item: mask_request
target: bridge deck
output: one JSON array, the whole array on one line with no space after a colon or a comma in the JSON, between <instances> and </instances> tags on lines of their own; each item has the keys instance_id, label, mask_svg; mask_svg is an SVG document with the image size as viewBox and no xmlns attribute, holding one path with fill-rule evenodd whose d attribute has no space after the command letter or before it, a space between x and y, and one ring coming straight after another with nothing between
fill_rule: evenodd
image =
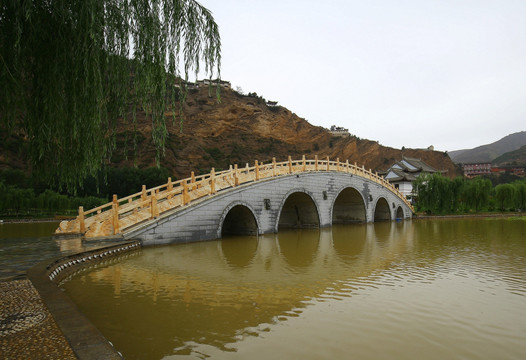
<instances>
[{"instance_id":1,"label":"bridge deck","mask_svg":"<svg viewBox=\"0 0 526 360\"><path fill-rule=\"evenodd\" d=\"M76 219L62 222L56 232L58 234L74 233L83 235L87 238L109 236L124 233L139 223L156 217L165 212L188 205L196 200L212 195L222 190L234 188L242 184L248 183L279 176L316 171L332 171L348 173L378 183L392 192L406 203L408 207L412 209L412 205L392 184L377 174L349 162L331 161L328 157L322 161L316 156L311 160L307 160L304 155L301 160L292 160L289 155L288 161L277 163L274 158L271 164L256 163L251 167L240 168L236 165L227 170L215 173L213 168L210 173L195 177L193 171L190 178L174 181L169 178L167 183L147 190L143 184L142 191L120 199L115 194L112 202L106 204L87 211L80 207L79 214Z\"/></svg>"}]
</instances>

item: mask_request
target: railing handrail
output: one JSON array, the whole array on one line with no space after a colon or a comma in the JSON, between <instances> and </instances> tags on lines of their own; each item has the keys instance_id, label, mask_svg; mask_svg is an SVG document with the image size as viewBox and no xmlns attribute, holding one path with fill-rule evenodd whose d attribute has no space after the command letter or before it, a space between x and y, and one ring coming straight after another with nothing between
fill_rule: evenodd
<instances>
[{"instance_id":1,"label":"railing handrail","mask_svg":"<svg viewBox=\"0 0 526 360\"><path fill-rule=\"evenodd\" d=\"M148 189L144 185L141 191L119 199L114 195L113 201L86 211L80 206L78 218L80 232L86 231L85 222L93 223L99 215L102 219L106 219L111 215L109 211L113 211L113 219L117 222L114 226L114 232L118 234L119 226L119 215L130 213L149 206L152 218L158 216L158 202L168 200L178 195L183 195L180 204L164 210L163 212L184 205L208 195L214 195L217 191L235 187L245 183L262 180L273 177L305 172L320 171L340 172L351 173L378 183L389 190L404 201L407 206L414 212L412 205L398 189L386 179L370 170L366 170L364 166L359 167L356 163L352 164L347 160L343 163L338 159L332 160L328 157L321 159L316 155L313 159L306 159L304 155L300 160L294 160L289 156L287 161L277 162L273 157L272 162L260 163L256 160L253 167L247 163L245 167L240 168L237 164L217 173L213 167L210 173L195 176L193 172L189 178L173 181L169 177L167 183ZM194 193L192 191L210 186L206 192ZM194 199L191 198L190 193L195 194Z\"/></svg>"}]
</instances>

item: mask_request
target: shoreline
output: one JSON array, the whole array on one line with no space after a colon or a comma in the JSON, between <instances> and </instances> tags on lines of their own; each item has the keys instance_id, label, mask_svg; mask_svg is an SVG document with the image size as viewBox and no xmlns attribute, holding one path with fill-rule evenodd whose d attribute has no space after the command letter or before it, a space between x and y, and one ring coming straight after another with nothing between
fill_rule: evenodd
<instances>
[{"instance_id":1,"label":"shoreline","mask_svg":"<svg viewBox=\"0 0 526 360\"><path fill-rule=\"evenodd\" d=\"M504 217L519 217L526 216L526 212L510 212L506 213L486 213L464 214L431 215L415 214L412 218L413 220L432 219L462 218L481 218ZM76 217L66 216L58 216L55 218L32 218L10 219L0 219L0 224L19 223L51 222L61 222L61 221L74 219Z\"/></svg>"},{"instance_id":2,"label":"shoreline","mask_svg":"<svg viewBox=\"0 0 526 360\"><path fill-rule=\"evenodd\" d=\"M463 218L496 218L519 217L526 217L526 212L518 212L514 213L495 213L473 214L462 214L440 215L416 215L411 219L415 220L434 219Z\"/></svg>"},{"instance_id":3,"label":"shoreline","mask_svg":"<svg viewBox=\"0 0 526 360\"><path fill-rule=\"evenodd\" d=\"M74 219L74 217L70 217L64 216L63 217L49 218L26 218L14 219L10 218L6 219L0 219L0 224L17 223L25 223L46 222L60 222L64 220L69 220Z\"/></svg>"}]
</instances>

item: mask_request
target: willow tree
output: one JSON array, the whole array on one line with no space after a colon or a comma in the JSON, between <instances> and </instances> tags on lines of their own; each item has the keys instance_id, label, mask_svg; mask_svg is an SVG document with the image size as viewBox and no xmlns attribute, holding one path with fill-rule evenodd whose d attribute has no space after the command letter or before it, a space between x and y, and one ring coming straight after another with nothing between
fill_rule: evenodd
<instances>
[{"instance_id":1,"label":"willow tree","mask_svg":"<svg viewBox=\"0 0 526 360\"><path fill-rule=\"evenodd\" d=\"M144 109L152 123L152 137L159 154L163 152L167 134L165 114L167 109L175 107L184 96L184 82L192 75L201 71L211 78L219 75L220 61L220 38L217 26L210 11L193 0L2 0L0 8L0 130L23 137L28 143L27 152L34 171L40 176L71 188L77 185L89 174L94 174L115 147L115 128L117 119L133 119L135 108Z\"/></svg>"}]
</instances>

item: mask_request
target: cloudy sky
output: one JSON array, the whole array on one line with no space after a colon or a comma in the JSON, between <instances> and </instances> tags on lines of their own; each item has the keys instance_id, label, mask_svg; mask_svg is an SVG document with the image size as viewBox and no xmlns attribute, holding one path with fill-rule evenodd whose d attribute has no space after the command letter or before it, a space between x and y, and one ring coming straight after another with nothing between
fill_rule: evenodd
<instances>
[{"instance_id":1,"label":"cloudy sky","mask_svg":"<svg viewBox=\"0 0 526 360\"><path fill-rule=\"evenodd\" d=\"M201 4L211 10L219 26L222 40L222 59L221 78L246 92L255 92L269 100L275 100L312 124L329 127L333 124L348 128L351 133L396 148L406 147L421 148L434 145L436 150L447 151L473 147L493 142L511 133L526 130L526 1L522 0L330 0L322 1L268 0L264 1L240 0L201 0Z\"/></svg>"}]
</instances>

